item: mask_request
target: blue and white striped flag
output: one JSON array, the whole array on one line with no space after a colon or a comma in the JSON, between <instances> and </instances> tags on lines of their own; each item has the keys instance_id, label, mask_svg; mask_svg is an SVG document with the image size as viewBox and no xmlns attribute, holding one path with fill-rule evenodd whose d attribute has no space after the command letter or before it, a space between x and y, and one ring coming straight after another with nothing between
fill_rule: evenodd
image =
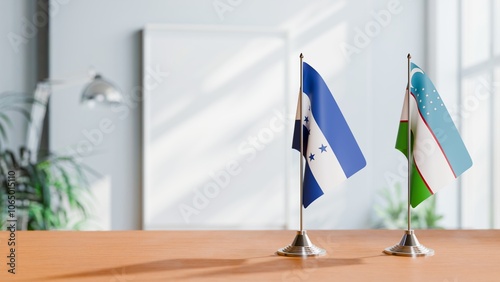
<instances>
[{"instance_id":1,"label":"blue and white striped flag","mask_svg":"<svg viewBox=\"0 0 500 282\"><path fill-rule=\"evenodd\" d=\"M304 150L303 154L306 160L306 165L304 173L303 198L303 204L306 208L315 200L323 194L323 189L330 189L351 176L366 166L366 161L351 131L334 98L323 79L311 66L304 62L303 71L302 118L298 107L292 147L300 151L300 127L302 123L304 136Z\"/></svg>"}]
</instances>

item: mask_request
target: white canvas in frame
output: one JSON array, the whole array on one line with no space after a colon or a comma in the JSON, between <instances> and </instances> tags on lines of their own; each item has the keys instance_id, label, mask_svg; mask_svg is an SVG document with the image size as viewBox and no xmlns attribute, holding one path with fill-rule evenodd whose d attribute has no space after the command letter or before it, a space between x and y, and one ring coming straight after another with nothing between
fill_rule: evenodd
<instances>
[{"instance_id":1,"label":"white canvas in frame","mask_svg":"<svg viewBox=\"0 0 500 282\"><path fill-rule=\"evenodd\" d=\"M288 85L288 50L286 33L280 31L239 28L194 26L148 25L143 34L143 229L284 229L286 221L287 157L290 151L290 114L285 111L291 93Z\"/></svg>"}]
</instances>

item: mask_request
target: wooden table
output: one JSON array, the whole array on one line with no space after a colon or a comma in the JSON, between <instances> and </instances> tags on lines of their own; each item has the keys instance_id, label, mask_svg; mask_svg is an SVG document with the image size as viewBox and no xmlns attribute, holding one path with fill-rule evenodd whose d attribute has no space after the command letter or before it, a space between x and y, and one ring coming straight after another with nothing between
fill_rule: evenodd
<instances>
[{"instance_id":1,"label":"wooden table","mask_svg":"<svg viewBox=\"0 0 500 282\"><path fill-rule=\"evenodd\" d=\"M402 235L403 231L375 230L358 230L354 231L308 231L310 238L317 245L326 249L328 254L324 257L303 259L276 256L274 251L292 242L296 231L125 231L99 232L25 231L16 233L16 275L8 274L6 264L9 251L7 244L10 233L0 231L0 281L166 281L373 281L425 281L448 282L481 281L500 281L500 230L469 231L459 230L420 230L415 231L421 243L435 250L436 254L432 257L416 258L389 256L382 253L383 249L398 242Z\"/></svg>"}]
</instances>

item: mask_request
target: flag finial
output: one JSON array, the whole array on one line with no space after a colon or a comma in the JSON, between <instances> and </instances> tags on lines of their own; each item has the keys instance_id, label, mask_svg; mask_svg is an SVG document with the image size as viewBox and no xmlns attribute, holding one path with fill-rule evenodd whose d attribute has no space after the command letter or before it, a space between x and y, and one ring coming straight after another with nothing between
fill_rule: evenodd
<instances>
[{"instance_id":1,"label":"flag finial","mask_svg":"<svg viewBox=\"0 0 500 282\"><path fill-rule=\"evenodd\" d=\"M408 52L407 59L411 59L411 54L409 53Z\"/></svg>"}]
</instances>

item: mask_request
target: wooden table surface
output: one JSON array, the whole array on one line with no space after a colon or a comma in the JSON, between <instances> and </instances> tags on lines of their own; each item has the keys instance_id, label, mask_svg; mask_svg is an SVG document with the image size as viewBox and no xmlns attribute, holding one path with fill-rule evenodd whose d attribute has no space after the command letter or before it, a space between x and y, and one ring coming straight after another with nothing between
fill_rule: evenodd
<instances>
[{"instance_id":1,"label":"wooden table surface","mask_svg":"<svg viewBox=\"0 0 500 282\"><path fill-rule=\"evenodd\" d=\"M449 282L480 281L500 281L500 230L417 230L416 234L422 244L435 250L436 254L432 257L412 258L384 255L381 250L398 242L404 231L384 230L353 230L349 231L307 231L313 243L327 250L327 256L304 259L276 256L276 250L292 242L296 231L123 231L101 232L41 231L21 231L16 233L16 275L8 274L7 257L9 250L7 244L10 233L0 231L0 281L194 281L395 281L426 281Z\"/></svg>"}]
</instances>

